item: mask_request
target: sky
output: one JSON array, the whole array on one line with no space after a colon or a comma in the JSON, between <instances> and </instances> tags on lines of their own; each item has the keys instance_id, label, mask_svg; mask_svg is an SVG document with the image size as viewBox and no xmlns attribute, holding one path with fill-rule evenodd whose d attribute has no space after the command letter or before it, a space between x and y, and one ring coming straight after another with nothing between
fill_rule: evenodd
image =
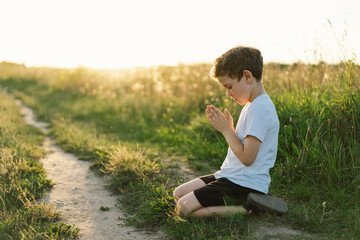
<instances>
[{"instance_id":1,"label":"sky","mask_svg":"<svg viewBox=\"0 0 360 240\"><path fill-rule=\"evenodd\" d=\"M237 45L245 45L260 48L265 62L275 62L290 63L298 61L316 63L321 60L332 63L353 58L358 64L360 57L360 0L246 0L101 0L0 0L0 62L4 61L22 63L28 66L46 66L71 68L81 66L93 68L125 68L137 66L173 65L184 63L211 62L225 51Z\"/></svg>"}]
</instances>

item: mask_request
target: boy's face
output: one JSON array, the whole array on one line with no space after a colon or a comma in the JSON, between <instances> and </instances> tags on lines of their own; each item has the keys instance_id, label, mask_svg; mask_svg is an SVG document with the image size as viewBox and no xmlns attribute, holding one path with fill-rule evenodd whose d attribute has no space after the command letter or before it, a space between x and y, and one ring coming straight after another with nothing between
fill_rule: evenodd
<instances>
[{"instance_id":1,"label":"boy's face","mask_svg":"<svg viewBox=\"0 0 360 240\"><path fill-rule=\"evenodd\" d=\"M228 76L220 76L219 75L218 80L220 83L227 91L228 96L229 96L240 105L243 105L250 101L250 96L252 91L251 82L249 83L245 77L243 74L243 76L239 81L238 78L232 78Z\"/></svg>"}]
</instances>

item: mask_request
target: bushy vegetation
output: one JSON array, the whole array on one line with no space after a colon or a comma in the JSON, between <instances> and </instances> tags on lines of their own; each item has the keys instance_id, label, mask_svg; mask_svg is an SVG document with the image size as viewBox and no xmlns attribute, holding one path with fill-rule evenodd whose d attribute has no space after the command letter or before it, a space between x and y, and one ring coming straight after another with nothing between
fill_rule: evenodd
<instances>
[{"instance_id":1,"label":"bushy vegetation","mask_svg":"<svg viewBox=\"0 0 360 240\"><path fill-rule=\"evenodd\" d=\"M52 134L67 151L75 152L80 157L94 160L93 169L112 176L111 187L126 194L123 201L127 203L131 216L127 219L133 224L155 224L163 226L173 237L204 238L216 237L225 228L229 237L249 234L246 227L251 218L219 219L208 220L180 219L175 216L171 192L181 179L179 175L176 179L167 164L168 158L185 157L188 164L202 174L219 167L226 155L227 145L222 136L212 128L205 118L206 104L212 104L223 110L228 107L236 122L241 108L227 98L225 93L218 83L209 77L210 64L163 66L116 71L97 71L83 68L71 69L33 68L3 62L0 67L0 85L5 86L17 97L34 109L41 118L52 123ZM322 233L333 238L354 238L360 234L359 194L360 182L360 151L359 136L360 96L359 83L360 67L349 61L331 66L323 62L315 65L296 63L290 65L273 63L265 65L263 80L266 89L276 106L280 122L279 146L277 163L272 172L272 181L270 192L285 199L289 206L289 214L283 217L295 227L312 232ZM213 231L206 231L208 224L214 225Z\"/></svg>"},{"instance_id":2,"label":"bushy vegetation","mask_svg":"<svg viewBox=\"0 0 360 240\"><path fill-rule=\"evenodd\" d=\"M37 161L44 154L40 146L43 140L43 134L38 130L25 124L20 115L20 110L14 101L2 92L0 92L0 239L56 239L73 238L77 236L78 230L63 223L55 223L59 218L59 213L55 212L51 207L39 204L35 200L44 195L52 186L51 180L46 179L43 166Z\"/></svg>"}]
</instances>

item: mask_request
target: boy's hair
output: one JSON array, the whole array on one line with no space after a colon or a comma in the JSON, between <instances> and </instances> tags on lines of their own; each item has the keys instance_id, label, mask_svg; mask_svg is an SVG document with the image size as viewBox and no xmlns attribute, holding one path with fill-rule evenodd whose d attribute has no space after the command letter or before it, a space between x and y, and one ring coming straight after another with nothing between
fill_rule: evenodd
<instances>
[{"instance_id":1,"label":"boy's hair","mask_svg":"<svg viewBox=\"0 0 360 240\"><path fill-rule=\"evenodd\" d=\"M232 78L238 78L239 81L242 78L244 70L250 71L255 78L260 81L262 77L263 65L263 59L261 53L258 49L250 47L241 46L237 46L232 48L223 54L215 60L211 69L210 73L211 77L216 79L220 76L228 76Z\"/></svg>"}]
</instances>

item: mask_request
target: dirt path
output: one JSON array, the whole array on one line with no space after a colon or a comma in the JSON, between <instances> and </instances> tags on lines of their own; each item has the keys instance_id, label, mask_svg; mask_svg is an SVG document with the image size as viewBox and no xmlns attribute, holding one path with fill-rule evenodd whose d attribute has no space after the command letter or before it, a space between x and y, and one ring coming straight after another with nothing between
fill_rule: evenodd
<instances>
[{"instance_id":1,"label":"dirt path","mask_svg":"<svg viewBox=\"0 0 360 240\"><path fill-rule=\"evenodd\" d=\"M116 205L120 205L118 199L120 195L113 195L103 187L106 185L104 179L97 176L89 169L91 162L78 160L75 155L66 153L59 147L55 145L53 140L47 137L44 142L43 147L47 153L46 157L40 160L43 164L46 171L47 175L55 184L51 191L39 201L53 206L62 213L62 222L73 225L80 229L80 239L84 239L88 240L93 239L99 240L104 239L161 239L163 235L161 232L152 232L142 231L130 226L122 226L122 221L120 220L124 215ZM25 121L30 125L37 127L46 133L48 124L36 121L32 110L24 105L18 100L16 100L17 104L21 107L21 112L24 116ZM110 208L108 211L100 211L101 206Z\"/></svg>"}]
</instances>

